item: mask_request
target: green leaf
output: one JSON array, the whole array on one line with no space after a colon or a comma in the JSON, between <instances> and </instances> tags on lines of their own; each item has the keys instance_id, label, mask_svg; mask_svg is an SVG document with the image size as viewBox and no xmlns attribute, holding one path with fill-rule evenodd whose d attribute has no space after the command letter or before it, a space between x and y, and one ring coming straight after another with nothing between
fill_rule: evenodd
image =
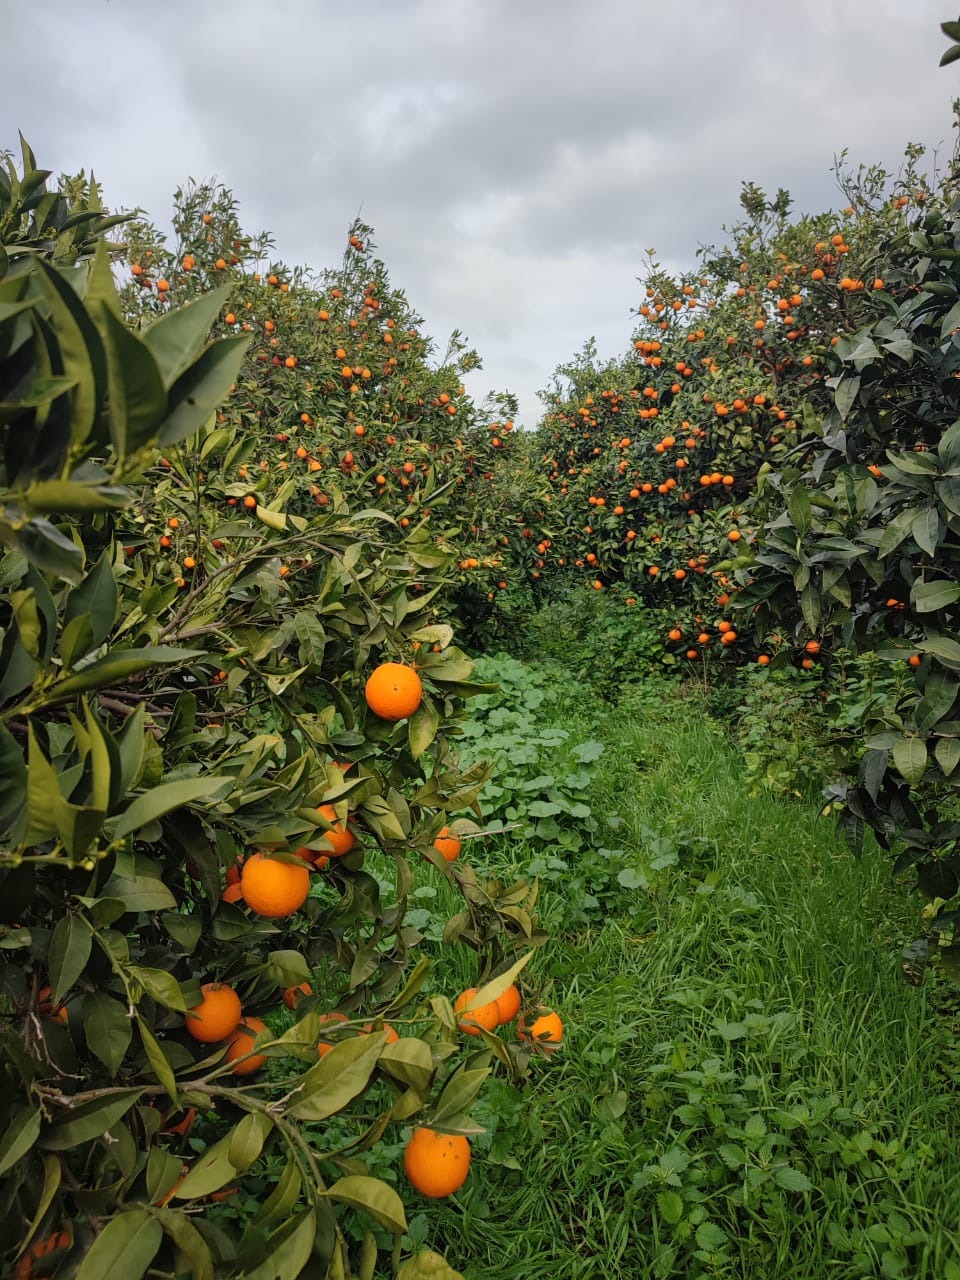
<instances>
[{"instance_id":1,"label":"green leaf","mask_svg":"<svg viewBox=\"0 0 960 1280\"><path fill-rule=\"evenodd\" d=\"M143 1046L149 1065L157 1079L170 1096L175 1104L178 1096L176 1079L172 1068L160 1044L154 1036L143 1017L137 1015L137 1024Z\"/></svg>"},{"instance_id":2,"label":"green leaf","mask_svg":"<svg viewBox=\"0 0 960 1280\"><path fill-rule=\"evenodd\" d=\"M408 743L411 754L416 761L435 739L440 722L440 717L432 703L425 698L408 722Z\"/></svg>"},{"instance_id":3,"label":"green leaf","mask_svg":"<svg viewBox=\"0 0 960 1280\"><path fill-rule=\"evenodd\" d=\"M160 1246L163 1236L162 1227L153 1215L144 1209L130 1209L110 1219L97 1235L76 1272L76 1280L102 1280L106 1277L121 1277L125 1280L138 1280L145 1274Z\"/></svg>"},{"instance_id":4,"label":"green leaf","mask_svg":"<svg viewBox=\"0 0 960 1280\"><path fill-rule=\"evenodd\" d=\"M97 315L107 357L109 398L108 407L112 441L119 456L125 458L155 439L167 407L167 396L158 367L147 345L132 334L106 304L100 302Z\"/></svg>"},{"instance_id":5,"label":"green leaf","mask_svg":"<svg viewBox=\"0 0 960 1280\"><path fill-rule=\"evenodd\" d=\"M781 1166L775 1171L775 1181L780 1187L786 1190L796 1192L807 1192L813 1190L813 1185L809 1178L802 1172L790 1166Z\"/></svg>"},{"instance_id":6,"label":"green leaf","mask_svg":"<svg viewBox=\"0 0 960 1280\"><path fill-rule=\"evenodd\" d=\"M296 1165L291 1161L284 1166L277 1183L271 1195L261 1204L252 1220L255 1225L262 1230L267 1230L285 1217L292 1210L299 1200L302 1187L302 1177Z\"/></svg>"},{"instance_id":7,"label":"green leaf","mask_svg":"<svg viewBox=\"0 0 960 1280\"><path fill-rule=\"evenodd\" d=\"M911 593L912 601L917 612L935 612L945 608L960 599L960 585L946 580L922 581L917 580L914 584Z\"/></svg>"},{"instance_id":8,"label":"green leaf","mask_svg":"<svg viewBox=\"0 0 960 1280\"><path fill-rule=\"evenodd\" d=\"M859 376L844 376L835 389L835 400L841 421L845 421L859 393L861 380Z\"/></svg>"},{"instance_id":9,"label":"green leaf","mask_svg":"<svg viewBox=\"0 0 960 1280\"><path fill-rule=\"evenodd\" d=\"M116 899L122 902L126 911L136 912L168 910L177 906L176 900L170 890L157 877L143 875L132 878L115 874L108 879L101 892L103 897Z\"/></svg>"},{"instance_id":10,"label":"green leaf","mask_svg":"<svg viewBox=\"0 0 960 1280\"><path fill-rule=\"evenodd\" d=\"M74 447L84 444L92 430L107 386L107 366L100 336L76 293L63 276L39 258L37 265L57 340L64 375L75 381L71 396L71 439Z\"/></svg>"},{"instance_id":11,"label":"green leaf","mask_svg":"<svg viewBox=\"0 0 960 1280\"><path fill-rule=\"evenodd\" d=\"M954 670L960 670L960 643L946 636L928 636L924 641L916 643L913 647L936 657L946 666Z\"/></svg>"},{"instance_id":12,"label":"green leaf","mask_svg":"<svg viewBox=\"0 0 960 1280\"><path fill-rule=\"evenodd\" d=\"M792 522L798 534L802 537L810 530L812 522L812 510L809 497L803 486L798 484L790 491L787 501L787 507Z\"/></svg>"},{"instance_id":13,"label":"green leaf","mask_svg":"<svg viewBox=\"0 0 960 1280\"><path fill-rule=\"evenodd\" d=\"M208 1244L189 1218L179 1211L164 1208L154 1210L154 1215L189 1264L189 1272L190 1280L214 1280L215 1271L213 1258ZM179 1160L177 1166L179 1171Z\"/></svg>"},{"instance_id":14,"label":"green leaf","mask_svg":"<svg viewBox=\"0 0 960 1280\"><path fill-rule=\"evenodd\" d=\"M892 752L894 764L901 775L911 786L919 782L927 769L927 749L925 740L915 737L902 737L894 744Z\"/></svg>"},{"instance_id":15,"label":"green leaf","mask_svg":"<svg viewBox=\"0 0 960 1280\"><path fill-rule=\"evenodd\" d=\"M911 526L911 533L918 546L928 555L932 557L936 552L940 529L940 518L935 506L930 506L917 512Z\"/></svg>"},{"instance_id":16,"label":"green leaf","mask_svg":"<svg viewBox=\"0 0 960 1280\"><path fill-rule=\"evenodd\" d=\"M234 786L235 780L227 775L186 779L165 783L139 795L128 808L108 825L112 840L118 840L138 830L173 810L211 796L228 786Z\"/></svg>"},{"instance_id":17,"label":"green leaf","mask_svg":"<svg viewBox=\"0 0 960 1280\"><path fill-rule=\"evenodd\" d=\"M202 650L183 649L171 646L156 646L137 649L117 650L91 663L72 675L50 687L46 694L46 701L50 703L90 690L123 682L130 676L148 670L157 665L178 665L205 655Z\"/></svg>"},{"instance_id":18,"label":"green leaf","mask_svg":"<svg viewBox=\"0 0 960 1280\"><path fill-rule=\"evenodd\" d=\"M142 1089L120 1089L103 1098L99 1098L72 1109L68 1108L41 1134L37 1145L52 1150L69 1150L100 1137L114 1126L142 1096Z\"/></svg>"},{"instance_id":19,"label":"green leaf","mask_svg":"<svg viewBox=\"0 0 960 1280\"><path fill-rule=\"evenodd\" d=\"M819 626L821 614L821 597L816 587L811 583L800 593L800 604L805 623L811 632L815 632Z\"/></svg>"},{"instance_id":20,"label":"green leaf","mask_svg":"<svg viewBox=\"0 0 960 1280\"><path fill-rule=\"evenodd\" d=\"M127 976L142 987L146 994L163 1006L185 1014L188 1007L185 1001L180 985L171 973L163 969L138 965L129 965L126 969Z\"/></svg>"},{"instance_id":21,"label":"green leaf","mask_svg":"<svg viewBox=\"0 0 960 1280\"><path fill-rule=\"evenodd\" d=\"M6 1119L3 1135L0 1139L0 1176L6 1173L35 1146L41 1127L41 1115L38 1109L30 1107L23 1107L14 1113L10 1119Z\"/></svg>"},{"instance_id":22,"label":"green leaf","mask_svg":"<svg viewBox=\"0 0 960 1280\"><path fill-rule=\"evenodd\" d=\"M362 1036L352 1037L337 1044L301 1078L298 1088L285 1114L291 1118L308 1121L321 1121L337 1113L365 1089L372 1075L386 1040L386 1033L381 1032Z\"/></svg>"},{"instance_id":23,"label":"green leaf","mask_svg":"<svg viewBox=\"0 0 960 1280\"><path fill-rule=\"evenodd\" d=\"M234 1179L238 1171L231 1161L229 1155L233 1132L231 1131L203 1153L193 1165L174 1193L175 1199L189 1199L203 1197L221 1189Z\"/></svg>"},{"instance_id":24,"label":"green leaf","mask_svg":"<svg viewBox=\"0 0 960 1280\"><path fill-rule=\"evenodd\" d=\"M316 1216L312 1208L284 1223L268 1240L268 1256L263 1262L243 1272L244 1280L295 1280L310 1260L318 1234Z\"/></svg>"},{"instance_id":25,"label":"green leaf","mask_svg":"<svg viewBox=\"0 0 960 1280\"><path fill-rule=\"evenodd\" d=\"M704 1251L713 1253L723 1248L727 1241L728 1237L726 1232L715 1224L709 1221L705 1221L696 1229L696 1241L699 1248Z\"/></svg>"},{"instance_id":26,"label":"green leaf","mask_svg":"<svg viewBox=\"0 0 960 1280\"><path fill-rule=\"evenodd\" d=\"M241 1119L230 1136L229 1153L229 1161L238 1172L244 1172L252 1166L260 1156L267 1138L273 1132L274 1126L269 1117L259 1112L250 1112Z\"/></svg>"},{"instance_id":27,"label":"green leaf","mask_svg":"<svg viewBox=\"0 0 960 1280\"><path fill-rule=\"evenodd\" d=\"M397 1275L397 1280L465 1280L463 1273L454 1270L441 1255L429 1250L421 1250L404 1263Z\"/></svg>"},{"instance_id":28,"label":"green leaf","mask_svg":"<svg viewBox=\"0 0 960 1280\"><path fill-rule=\"evenodd\" d=\"M381 1226L396 1235L401 1235L408 1229L403 1204L395 1190L380 1179L359 1175L353 1175L339 1179L323 1194L332 1199L362 1209L371 1214Z\"/></svg>"},{"instance_id":29,"label":"green leaf","mask_svg":"<svg viewBox=\"0 0 960 1280\"><path fill-rule=\"evenodd\" d=\"M5 726L0 725L0 823L12 814L19 812L25 802L27 778L26 765L22 750L13 736Z\"/></svg>"},{"instance_id":30,"label":"green leaf","mask_svg":"<svg viewBox=\"0 0 960 1280\"><path fill-rule=\"evenodd\" d=\"M169 389L194 360L206 342L212 326L218 317L229 296L230 286L224 286L203 294L197 299L175 309L153 322L143 333L143 341L153 355L164 386Z\"/></svg>"},{"instance_id":31,"label":"green leaf","mask_svg":"<svg viewBox=\"0 0 960 1280\"><path fill-rule=\"evenodd\" d=\"M949 777L960 762L960 740L954 737L946 738L938 739L934 748L934 755L945 777Z\"/></svg>"},{"instance_id":32,"label":"green leaf","mask_svg":"<svg viewBox=\"0 0 960 1280\"><path fill-rule=\"evenodd\" d=\"M129 1047L132 1036L132 1020L128 1017L126 1007L115 998L102 991L97 991L84 995L82 1010L82 1021L88 1048L104 1065L112 1076L116 1075Z\"/></svg>"},{"instance_id":33,"label":"green leaf","mask_svg":"<svg viewBox=\"0 0 960 1280\"><path fill-rule=\"evenodd\" d=\"M664 1221L672 1225L677 1225L683 1217L684 1206L682 1198L675 1190L665 1189L659 1192L657 1196L657 1203L660 1214Z\"/></svg>"},{"instance_id":34,"label":"green leaf","mask_svg":"<svg viewBox=\"0 0 960 1280\"><path fill-rule=\"evenodd\" d=\"M76 582L81 578L83 559L81 550L48 520L40 516L16 528L13 535L13 541L29 562L45 573L53 574L67 581Z\"/></svg>"},{"instance_id":35,"label":"green leaf","mask_svg":"<svg viewBox=\"0 0 960 1280\"><path fill-rule=\"evenodd\" d=\"M196 432L227 397L231 386L236 382L249 342L249 337L225 338L208 347L201 355L177 380L170 389L168 413L160 431L158 442L162 447L177 443Z\"/></svg>"},{"instance_id":36,"label":"green leaf","mask_svg":"<svg viewBox=\"0 0 960 1280\"><path fill-rule=\"evenodd\" d=\"M447 1122L467 1111L478 1095L490 1071L489 1067L471 1068L462 1065L448 1080L430 1113L429 1123L442 1128L450 1127Z\"/></svg>"},{"instance_id":37,"label":"green leaf","mask_svg":"<svg viewBox=\"0 0 960 1280\"><path fill-rule=\"evenodd\" d=\"M69 913L56 924L51 938L49 956L49 971L53 1003L58 1004L76 982L86 965L90 955L93 937L87 923L73 913Z\"/></svg>"},{"instance_id":38,"label":"green leaf","mask_svg":"<svg viewBox=\"0 0 960 1280\"><path fill-rule=\"evenodd\" d=\"M264 972L266 977L278 986L286 988L312 981L312 971L306 959L298 950L277 950L270 952L266 959Z\"/></svg>"},{"instance_id":39,"label":"green leaf","mask_svg":"<svg viewBox=\"0 0 960 1280\"><path fill-rule=\"evenodd\" d=\"M910 534L915 516L915 509L910 508L899 513L885 528L878 547L878 556L881 560L888 555Z\"/></svg>"},{"instance_id":40,"label":"green leaf","mask_svg":"<svg viewBox=\"0 0 960 1280\"><path fill-rule=\"evenodd\" d=\"M54 838L58 831L57 819L63 803L56 772L44 754L37 739L32 720L28 726L27 809L27 828L22 841L27 845L34 845L43 843Z\"/></svg>"},{"instance_id":41,"label":"green leaf","mask_svg":"<svg viewBox=\"0 0 960 1280\"><path fill-rule=\"evenodd\" d=\"M941 67L947 66L960 59L960 44L956 44L952 46L942 55L938 65Z\"/></svg>"},{"instance_id":42,"label":"green leaf","mask_svg":"<svg viewBox=\"0 0 960 1280\"><path fill-rule=\"evenodd\" d=\"M78 585L71 590L67 598L63 616L67 624L83 616L89 616L91 629L89 649L96 648L105 640L116 620L119 601L118 592L108 553L105 551L97 562Z\"/></svg>"},{"instance_id":43,"label":"green leaf","mask_svg":"<svg viewBox=\"0 0 960 1280\"><path fill-rule=\"evenodd\" d=\"M427 1098L434 1073L434 1066L429 1046L423 1041L414 1037L403 1037L397 1041L386 1045L380 1057L380 1067L391 1076L413 1089L423 1098Z\"/></svg>"}]
</instances>

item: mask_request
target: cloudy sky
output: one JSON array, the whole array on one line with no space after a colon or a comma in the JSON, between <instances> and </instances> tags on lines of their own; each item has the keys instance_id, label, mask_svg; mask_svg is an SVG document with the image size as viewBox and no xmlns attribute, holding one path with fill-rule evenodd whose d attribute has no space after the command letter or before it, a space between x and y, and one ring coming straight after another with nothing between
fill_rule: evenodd
<instances>
[{"instance_id":1,"label":"cloudy sky","mask_svg":"<svg viewBox=\"0 0 960 1280\"><path fill-rule=\"evenodd\" d=\"M189 178L217 178L235 191L247 231L271 230L284 260L322 268L340 259L348 224L358 212L375 227L378 251L441 347L452 328L462 329L485 361L469 390L509 389L520 397L522 421L533 426L551 371L594 335L604 356L625 348L648 247L673 270L693 265L699 244L723 243L723 226L736 220L741 179L790 190L802 212L838 206L832 158L845 147L852 161L897 167L907 141L953 153L952 99L960 94L960 71L936 67L946 43L938 22L957 16L947 0L394 0L63 0L32 4L8 0L0 91L0 148L15 149L21 128L44 167L58 171L94 170L112 207L142 207L161 225L169 215L171 192Z\"/></svg>"}]
</instances>

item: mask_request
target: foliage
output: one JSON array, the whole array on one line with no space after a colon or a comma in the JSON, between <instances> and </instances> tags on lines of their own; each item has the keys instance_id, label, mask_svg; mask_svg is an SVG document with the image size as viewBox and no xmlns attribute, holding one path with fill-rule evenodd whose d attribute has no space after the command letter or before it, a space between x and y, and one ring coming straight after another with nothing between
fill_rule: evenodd
<instances>
[{"instance_id":1,"label":"foliage","mask_svg":"<svg viewBox=\"0 0 960 1280\"><path fill-rule=\"evenodd\" d=\"M431 862L484 921L468 938L486 978L543 939L533 915L489 901L468 864L451 867L432 846L441 824L469 832L486 769L459 769L452 746L464 698L483 689L439 614L454 552L395 502L367 497L366 481L313 495L310 474L267 462L250 476L242 461L276 434L311 384L284 365L285 391L250 366L249 335L220 319L233 287L200 287L145 309L134 329L124 322L114 283L115 260L128 249L105 244L95 190L80 177L52 200L26 147L19 187L1 188L8 248L0 260L0 376L3 431L0 696L2 943L1 1086L9 1123L0 1147L1 1252L22 1267L51 1241L82 1279L120 1269L133 1280L151 1268L207 1276L371 1275L380 1246L399 1270L406 1212L393 1185L368 1173L363 1158L390 1126L421 1120L451 1132L476 1132L468 1112L496 1055L517 1075L530 1053L509 1054L492 1034L478 1051L465 1052L447 997L420 998L428 965L404 916L421 861ZM235 987L245 1015L265 1021L255 1045L264 1067L239 1079L226 1042L199 1044L189 1030L203 982ZM228 884L254 850L310 871L303 908L276 919L256 914ZM378 719L363 699L365 676L387 658L415 666L424 688L420 708L400 722ZM310 444L330 451L345 420L348 391ZM334 858L324 836L335 819L358 838L354 850ZM427 462L414 487L432 502L443 487ZM303 983L308 992L288 1017L280 994ZM404 448L426 455L427 444L404 433ZM239 1213L218 1206L236 1186ZM382 1029L390 1016L407 1035ZM336 1009L335 1034L321 1017Z\"/></svg>"}]
</instances>

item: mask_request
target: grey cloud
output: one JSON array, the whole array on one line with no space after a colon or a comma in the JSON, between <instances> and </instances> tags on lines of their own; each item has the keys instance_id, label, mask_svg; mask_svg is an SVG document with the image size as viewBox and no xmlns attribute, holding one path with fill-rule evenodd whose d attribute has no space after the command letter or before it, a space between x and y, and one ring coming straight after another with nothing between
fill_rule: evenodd
<instances>
[{"instance_id":1,"label":"grey cloud","mask_svg":"<svg viewBox=\"0 0 960 1280\"><path fill-rule=\"evenodd\" d=\"M374 225L381 254L441 344L451 328L462 327L484 357L486 385L516 390L529 423L539 414L534 392L593 333L606 356L624 347L647 245L676 268L692 266L698 244L723 242L722 225L737 219L740 179L790 188L798 208L813 211L840 203L830 167L834 152L849 146L851 160L896 166L907 140L953 148L950 108L958 83L954 69L939 71L941 0L796 0L786 7L761 0L693 0L672 7L643 0L410 0L406 3L288 0L270 7L244 0L197 5L186 0L51 0L47 5L20 6L0 84L0 110L11 132L0 143L11 147L21 126L43 163L59 169L95 168L113 205L142 205L161 223L168 217L171 191L189 177L217 176L236 192L247 228L273 231L281 257L322 267L340 256L348 223L358 210Z\"/></svg>"}]
</instances>

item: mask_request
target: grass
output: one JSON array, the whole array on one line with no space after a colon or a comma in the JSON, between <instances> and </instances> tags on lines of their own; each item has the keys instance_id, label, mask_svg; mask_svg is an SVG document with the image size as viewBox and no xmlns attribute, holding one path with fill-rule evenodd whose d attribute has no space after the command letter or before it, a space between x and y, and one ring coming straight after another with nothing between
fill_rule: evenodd
<instances>
[{"instance_id":1,"label":"grass","mask_svg":"<svg viewBox=\"0 0 960 1280\"><path fill-rule=\"evenodd\" d=\"M917 904L891 882L886 857L878 850L854 861L813 804L748 794L741 757L693 694L641 685L588 728L608 743L593 810L614 818L616 840L632 873L619 908L572 925L561 876L545 891L544 914L554 936L533 965L565 1023L565 1047L518 1089L495 1077L474 1112L489 1131L474 1141L475 1167L465 1189L450 1201L413 1210L412 1234L432 1241L469 1280L619 1280L712 1277L746 1280L894 1277L960 1280L960 1173L957 1163L955 992L936 974L919 990L902 981L898 951L917 925ZM471 857L478 869L505 877L520 874L543 849L502 840ZM461 948L442 949L436 970L465 985L474 978Z\"/></svg>"}]
</instances>

